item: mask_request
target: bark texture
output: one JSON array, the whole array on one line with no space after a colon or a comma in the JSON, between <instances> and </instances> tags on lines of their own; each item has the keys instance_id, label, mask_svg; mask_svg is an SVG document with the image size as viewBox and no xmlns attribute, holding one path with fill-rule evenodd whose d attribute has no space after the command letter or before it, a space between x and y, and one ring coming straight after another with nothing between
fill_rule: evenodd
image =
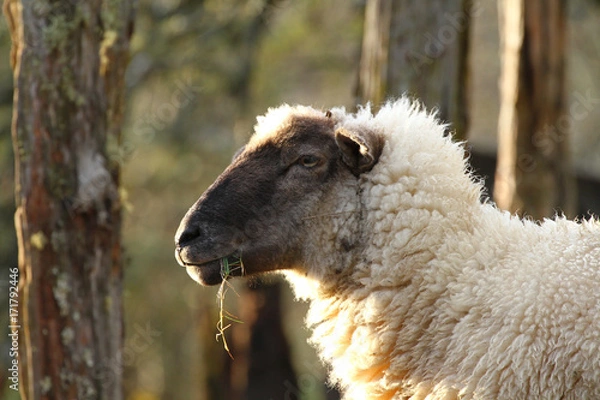
<instances>
[{"instance_id":1,"label":"bark texture","mask_svg":"<svg viewBox=\"0 0 600 400\"><path fill-rule=\"evenodd\" d=\"M576 189L568 153L568 136L570 117L564 111L565 84L566 2L562 0L502 0L499 4L502 64L501 89L501 105L498 138L498 161L494 191L495 200L499 207L538 219L554 215L559 210L568 215L573 215L576 204Z\"/></svg>"},{"instance_id":2,"label":"bark texture","mask_svg":"<svg viewBox=\"0 0 600 400\"><path fill-rule=\"evenodd\" d=\"M471 20L477 14L479 5L469 0L429 0L417 2L386 0L368 0L366 6L364 35L359 73L358 96L361 102L370 101L376 106L389 97L397 97L406 93L419 98L429 108L437 108L441 119L450 123L458 138L465 138L468 127L467 99L468 87L468 66L469 36Z\"/></svg>"},{"instance_id":3,"label":"bark texture","mask_svg":"<svg viewBox=\"0 0 600 400\"><path fill-rule=\"evenodd\" d=\"M20 335L20 384L23 399L122 399L122 360L123 326L122 303L121 206L119 198L119 164L111 159L111 150L118 150L123 112L123 81L133 23L133 0L94 0L85 2L6 0L4 6L13 41L11 56L15 84L12 134L15 154L16 213L15 220L19 249L22 328Z\"/></svg>"}]
</instances>

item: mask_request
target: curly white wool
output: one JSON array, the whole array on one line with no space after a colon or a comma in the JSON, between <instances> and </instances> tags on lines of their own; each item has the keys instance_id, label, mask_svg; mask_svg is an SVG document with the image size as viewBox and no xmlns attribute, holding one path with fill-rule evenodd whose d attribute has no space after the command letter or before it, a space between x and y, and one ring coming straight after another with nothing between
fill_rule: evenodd
<instances>
[{"instance_id":1,"label":"curly white wool","mask_svg":"<svg viewBox=\"0 0 600 400\"><path fill-rule=\"evenodd\" d=\"M368 106L351 115L341 108L330 110L337 127L360 131L368 128L383 136L386 142L378 162L372 170L360 176L357 202L348 197L336 200L340 207L360 208L361 216L348 224L323 229L359 229L362 245L351 249L353 263L341 274L329 273L340 261L339 248L320 246L319 234L329 235L333 232L315 232L311 273L285 272L298 296L312 301L306 323L313 328L312 341L331 368L331 379L345 390L345 399L514 399L537 398L589 399L600 398L600 224L592 220L578 223L559 218L538 224L521 220L480 200L482 187L469 173L462 146L453 142L435 116L405 98L384 105L374 116ZM261 123L269 131L296 109L289 107L269 112ZM309 115L313 112L304 107L299 112Z\"/></svg>"}]
</instances>

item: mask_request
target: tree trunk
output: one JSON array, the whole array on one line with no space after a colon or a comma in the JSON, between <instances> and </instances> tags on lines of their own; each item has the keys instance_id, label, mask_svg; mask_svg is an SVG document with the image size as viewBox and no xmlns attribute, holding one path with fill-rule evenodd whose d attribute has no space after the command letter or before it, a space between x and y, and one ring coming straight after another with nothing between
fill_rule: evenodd
<instances>
[{"instance_id":1,"label":"tree trunk","mask_svg":"<svg viewBox=\"0 0 600 400\"><path fill-rule=\"evenodd\" d=\"M461 139L465 138L468 125L467 105L469 32L471 20L478 10L471 0L430 0L409 2L405 0L367 0L362 54L359 72L358 95L361 102L370 101L376 106L387 98L406 94L417 97L429 108L437 107L441 119L451 123L457 137Z\"/></svg>"},{"instance_id":2,"label":"tree trunk","mask_svg":"<svg viewBox=\"0 0 600 400\"><path fill-rule=\"evenodd\" d=\"M501 104L498 133L498 161L494 191L495 200L499 207L515 212L526 213L536 219L551 216L559 209L568 215L573 215L576 204L575 186L568 155L568 133L570 118L564 112L566 5L565 0L501 0L500 7L501 50L503 66L501 80Z\"/></svg>"},{"instance_id":3,"label":"tree trunk","mask_svg":"<svg viewBox=\"0 0 600 400\"><path fill-rule=\"evenodd\" d=\"M228 300L222 312L226 315L235 307L233 303L237 303L236 321L225 318L224 325L230 325L224 332L231 354L224 350L221 336L215 343L215 323L219 318L214 307L207 305L200 310L198 318L198 329L203 361L198 380L200 385L195 398L204 399L251 400L274 399L299 399L296 374L292 365L289 342L284 332L282 318L283 313L281 292L284 288L280 279L267 283L255 277L252 283L241 282L237 285L226 288Z\"/></svg>"},{"instance_id":4,"label":"tree trunk","mask_svg":"<svg viewBox=\"0 0 600 400\"><path fill-rule=\"evenodd\" d=\"M88 2L5 0L4 10L8 20L13 42L11 56L15 84L12 134L15 154L16 211L15 220L19 249L20 299L19 359L20 385L23 399L122 399L122 368L123 320L122 312L121 209L119 197L119 164L111 159L110 149L118 149L123 112L123 80L133 22L133 0L93 0Z\"/></svg>"},{"instance_id":5,"label":"tree trunk","mask_svg":"<svg viewBox=\"0 0 600 400\"><path fill-rule=\"evenodd\" d=\"M282 325L281 280L269 283L257 280L239 291L239 297L238 301L241 324L233 324L232 329L232 348L234 359L229 359L229 381L225 398L232 400L253 400L286 398L295 399L297 394L290 392L290 388L297 388L297 379L291 361L289 344Z\"/></svg>"}]
</instances>

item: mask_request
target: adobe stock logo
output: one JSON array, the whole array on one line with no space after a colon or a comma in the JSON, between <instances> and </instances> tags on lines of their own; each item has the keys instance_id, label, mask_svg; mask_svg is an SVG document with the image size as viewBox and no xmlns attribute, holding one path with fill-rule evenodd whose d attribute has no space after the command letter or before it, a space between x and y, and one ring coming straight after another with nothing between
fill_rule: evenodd
<instances>
[{"instance_id":1,"label":"adobe stock logo","mask_svg":"<svg viewBox=\"0 0 600 400\"><path fill-rule=\"evenodd\" d=\"M154 329L148 321L145 326L137 324L133 327L133 331L125 341L123 348L113 359L108 360L98 367L95 378L100 380L104 386L114 385L119 380L122 375L123 366L124 367L133 365L139 355L150 348L162 334L162 332Z\"/></svg>"},{"instance_id":2,"label":"adobe stock logo","mask_svg":"<svg viewBox=\"0 0 600 400\"><path fill-rule=\"evenodd\" d=\"M536 150L545 156L549 156L556 147L557 144L563 142L567 137L574 122L579 122L585 120L600 104L600 98L596 97L591 88L589 89L584 94L578 91L574 91L571 96L573 100L565 109L565 113L557 119L555 123L546 125L544 128L534 133L531 139L531 142ZM538 166L535 157L531 154L520 154L517 162L517 166L522 172L526 173L533 172Z\"/></svg>"},{"instance_id":3,"label":"adobe stock logo","mask_svg":"<svg viewBox=\"0 0 600 400\"><path fill-rule=\"evenodd\" d=\"M19 347L19 331L21 327L19 320L19 293L18 289L19 275L19 271L17 267L9 268L8 290L9 316L9 332L8 336L10 339L9 356L11 361L8 370L8 374L9 388L15 391L18 391L19 383L19 361L18 357Z\"/></svg>"},{"instance_id":4,"label":"adobe stock logo","mask_svg":"<svg viewBox=\"0 0 600 400\"><path fill-rule=\"evenodd\" d=\"M455 43L463 32L467 29L473 18L480 14L483 9L480 2L475 2L472 6L466 10L453 12L444 12L441 25L435 33L427 32L423 34L425 40L423 46L420 50L410 50L407 55L408 60L415 72L420 73L423 67L428 66L437 59L443 56L449 47Z\"/></svg>"},{"instance_id":5,"label":"adobe stock logo","mask_svg":"<svg viewBox=\"0 0 600 400\"><path fill-rule=\"evenodd\" d=\"M559 143L564 141L574 122L583 121L589 116L600 103L600 98L595 97L591 89L587 89L585 95L578 91L572 93L573 100L568 107L567 112L557 119L556 123L547 125L545 128L535 133L532 139L532 144L540 151L544 154L548 154L553 148L555 143Z\"/></svg>"},{"instance_id":6,"label":"adobe stock logo","mask_svg":"<svg viewBox=\"0 0 600 400\"><path fill-rule=\"evenodd\" d=\"M283 384L286 390L283 397L283 400L294 400L306 398L317 389L317 386L321 385L322 378L317 371L320 371L321 366L318 361L312 364L306 361L301 365L303 365L305 372L298 374L297 379L297 385L287 380ZM274 398L269 400L275 400Z\"/></svg>"}]
</instances>

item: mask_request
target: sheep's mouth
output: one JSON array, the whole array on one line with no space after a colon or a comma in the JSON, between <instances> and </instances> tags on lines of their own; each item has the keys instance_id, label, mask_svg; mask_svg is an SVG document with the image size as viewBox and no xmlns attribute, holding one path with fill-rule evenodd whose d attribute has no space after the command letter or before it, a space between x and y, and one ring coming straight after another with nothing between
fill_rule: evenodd
<instances>
[{"instance_id":1,"label":"sheep's mouth","mask_svg":"<svg viewBox=\"0 0 600 400\"><path fill-rule=\"evenodd\" d=\"M232 276L241 276L245 273L240 255L234 254L206 261L197 262L193 260L184 259L180 253L179 247L175 252L175 258L180 265L186 268L186 271L191 278L200 284L208 286L220 284L224 280Z\"/></svg>"}]
</instances>

